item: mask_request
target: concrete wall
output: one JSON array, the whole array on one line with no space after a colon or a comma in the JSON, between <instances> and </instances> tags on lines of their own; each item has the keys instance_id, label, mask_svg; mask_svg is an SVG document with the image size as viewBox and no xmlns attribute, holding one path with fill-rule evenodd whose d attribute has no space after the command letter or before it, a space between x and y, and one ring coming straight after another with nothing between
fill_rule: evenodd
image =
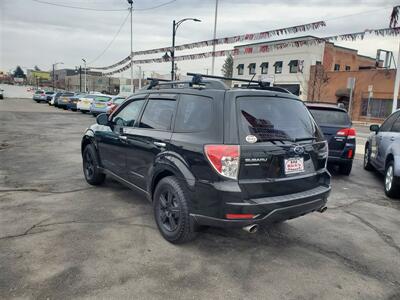
<instances>
[{"instance_id":1,"label":"concrete wall","mask_svg":"<svg viewBox=\"0 0 400 300\"><path fill-rule=\"evenodd\" d=\"M306 101L308 89L308 83L310 76L310 66L315 64L318 61L322 62L324 49L324 44L319 44L319 45L296 47L290 47L265 53L242 54L234 56L233 77L247 79L251 79L253 75L249 73L248 65L252 63L256 63L256 80L261 79L258 77L265 75L274 77L274 84L300 84L301 98ZM303 73L290 73L289 62L292 60L298 60L303 61ZM274 63L277 61L283 61L283 68L281 74L275 74ZM260 65L265 62L269 62L268 74L261 74ZM244 75L238 75L237 65L244 64ZM265 45L271 45L271 43L265 43ZM257 46L261 46L264 44L257 44ZM246 48L244 47L236 47L239 48ZM233 82L234 85L237 82Z\"/></svg>"}]
</instances>

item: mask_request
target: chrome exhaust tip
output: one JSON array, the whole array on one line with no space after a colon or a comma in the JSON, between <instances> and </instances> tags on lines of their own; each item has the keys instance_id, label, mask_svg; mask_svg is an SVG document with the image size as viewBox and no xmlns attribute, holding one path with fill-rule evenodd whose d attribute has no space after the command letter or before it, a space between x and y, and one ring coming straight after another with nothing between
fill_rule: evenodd
<instances>
[{"instance_id":1,"label":"chrome exhaust tip","mask_svg":"<svg viewBox=\"0 0 400 300\"><path fill-rule=\"evenodd\" d=\"M249 233L256 233L258 231L259 225L257 224L253 224L251 225L250 225L243 227L243 230Z\"/></svg>"},{"instance_id":2,"label":"chrome exhaust tip","mask_svg":"<svg viewBox=\"0 0 400 300\"><path fill-rule=\"evenodd\" d=\"M318 208L318 212L323 213L327 210L327 207L325 206L323 207L319 209Z\"/></svg>"}]
</instances>

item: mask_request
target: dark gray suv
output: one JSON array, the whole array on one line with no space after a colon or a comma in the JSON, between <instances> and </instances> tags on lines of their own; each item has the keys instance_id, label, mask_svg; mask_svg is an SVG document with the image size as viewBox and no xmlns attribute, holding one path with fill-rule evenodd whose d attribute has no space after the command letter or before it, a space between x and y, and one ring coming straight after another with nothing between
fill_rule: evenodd
<instances>
[{"instance_id":1,"label":"dark gray suv","mask_svg":"<svg viewBox=\"0 0 400 300\"><path fill-rule=\"evenodd\" d=\"M371 170L375 169L385 175L384 189L387 196L394 198L398 198L400 195L400 117L400 109L390 115L381 126L377 125L371 125L370 129L372 132L367 141L365 146L364 163L364 168L367 170Z\"/></svg>"}]
</instances>

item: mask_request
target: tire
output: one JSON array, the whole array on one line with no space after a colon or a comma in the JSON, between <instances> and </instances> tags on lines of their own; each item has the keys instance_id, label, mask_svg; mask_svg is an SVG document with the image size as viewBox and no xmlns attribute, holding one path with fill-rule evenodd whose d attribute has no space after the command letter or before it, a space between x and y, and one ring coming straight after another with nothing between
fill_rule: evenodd
<instances>
[{"instance_id":1,"label":"tire","mask_svg":"<svg viewBox=\"0 0 400 300\"><path fill-rule=\"evenodd\" d=\"M390 161L387 165L385 170L384 183L385 194L389 197L392 198L399 198L400 194L400 178L395 176L394 175L394 162Z\"/></svg>"},{"instance_id":2,"label":"tire","mask_svg":"<svg viewBox=\"0 0 400 300\"><path fill-rule=\"evenodd\" d=\"M373 169L373 167L370 161L371 153L368 143L365 147L364 156L364 160L363 165L364 169L368 171L372 171Z\"/></svg>"},{"instance_id":3,"label":"tire","mask_svg":"<svg viewBox=\"0 0 400 300\"><path fill-rule=\"evenodd\" d=\"M340 174L348 176L350 175L352 168L353 163L352 161L349 163L339 165L339 170Z\"/></svg>"},{"instance_id":4,"label":"tire","mask_svg":"<svg viewBox=\"0 0 400 300\"><path fill-rule=\"evenodd\" d=\"M38 102L39 104L39 100L35 100L37 104Z\"/></svg>"},{"instance_id":5,"label":"tire","mask_svg":"<svg viewBox=\"0 0 400 300\"><path fill-rule=\"evenodd\" d=\"M98 116L94 113L92 113L92 116L94 117Z\"/></svg>"},{"instance_id":6,"label":"tire","mask_svg":"<svg viewBox=\"0 0 400 300\"><path fill-rule=\"evenodd\" d=\"M153 198L153 206L155 221L162 236L168 241L175 244L181 244L193 240L197 235L194 229L194 227L190 220L188 204L189 198L187 191L183 184L175 177L170 176L162 179L156 187Z\"/></svg>"},{"instance_id":7,"label":"tire","mask_svg":"<svg viewBox=\"0 0 400 300\"><path fill-rule=\"evenodd\" d=\"M63 110L68 110L68 108L64 106L63 108L62 106Z\"/></svg>"},{"instance_id":8,"label":"tire","mask_svg":"<svg viewBox=\"0 0 400 300\"><path fill-rule=\"evenodd\" d=\"M79 111L83 114L86 114L86 111L81 110Z\"/></svg>"},{"instance_id":9,"label":"tire","mask_svg":"<svg viewBox=\"0 0 400 300\"><path fill-rule=\"evenodd\" d=\"M99 164L97 153L93 144L88 144L85 148L83 152L82 158L83 160L83 170L86 181L91 185L100 185L104 182L105 178L105 174L101 173L98 168Z\"/></svg>"}]
</instances>

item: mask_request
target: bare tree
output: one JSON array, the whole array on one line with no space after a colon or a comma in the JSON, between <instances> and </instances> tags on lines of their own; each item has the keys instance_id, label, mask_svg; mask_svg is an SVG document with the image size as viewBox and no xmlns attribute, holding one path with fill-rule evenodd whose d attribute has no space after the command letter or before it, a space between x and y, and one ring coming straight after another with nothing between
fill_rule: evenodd
<instances>
[{"instance_id":1,"label":"bare tree","mask_svg":"<svg viewBox=\"0 0 400 300\"><path fill-rule=\"evenodd\" d=\"M324 67L321 65L315 65L312 71L311 78L309 84L309 88L312 87L311 101L320 100L321 92L322 87L326 85L329 81L329 79L328 75L325 71Z\"/></svg>"}]
</instances>

